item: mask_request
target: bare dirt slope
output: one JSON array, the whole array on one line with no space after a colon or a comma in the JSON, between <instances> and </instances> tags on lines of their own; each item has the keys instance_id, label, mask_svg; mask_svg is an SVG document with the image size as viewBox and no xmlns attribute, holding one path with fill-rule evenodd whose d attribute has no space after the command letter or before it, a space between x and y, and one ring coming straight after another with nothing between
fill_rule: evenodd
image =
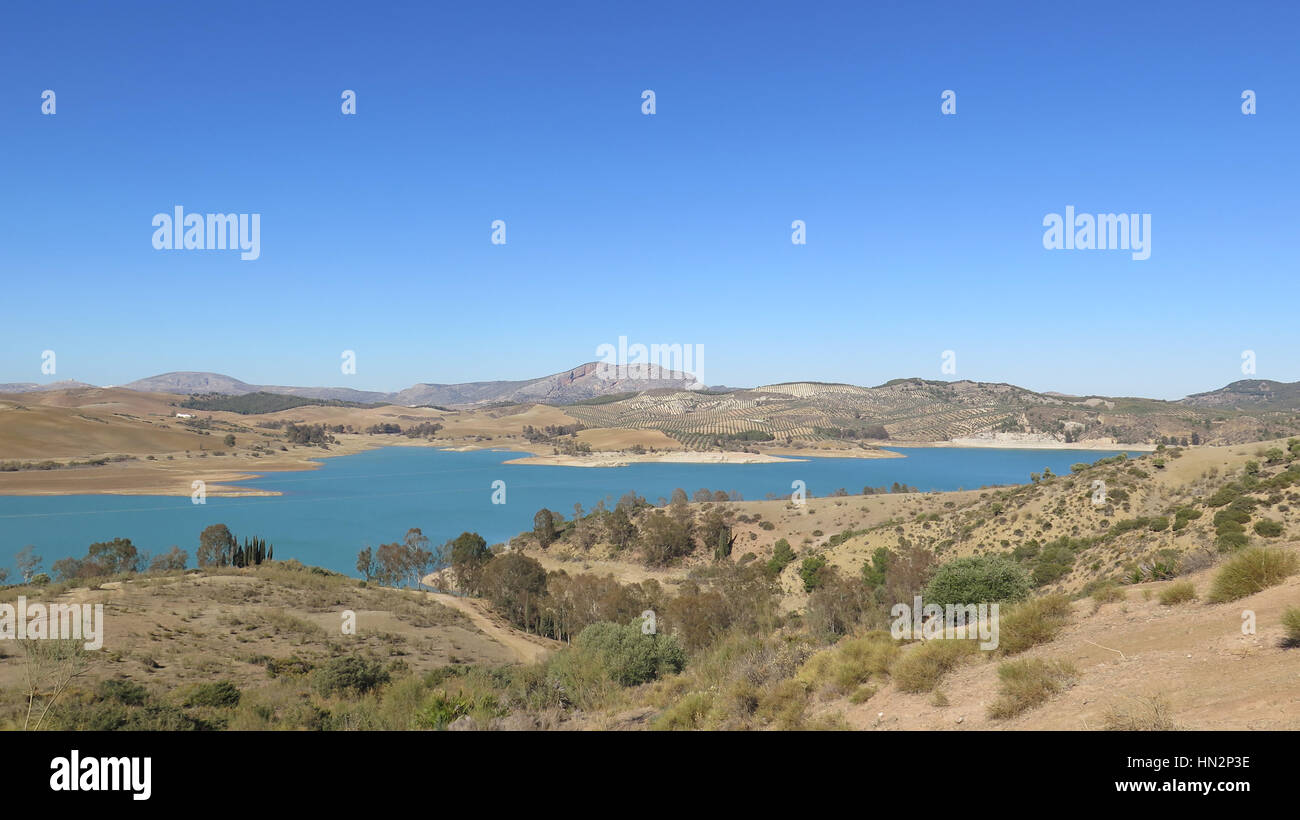
<instances>
[{"instance_id":1,"label":"bare dirt slope","mask_svg":"<svg viewBox=\"0 0 1300 820\"><path fill-rule=\"evenodd\" d=\"M1180 728L1210 730L1235 729L1300 730L1300 649L1283 647L1279 620L1286 607L1300 605L1300 575L1283 584L1234 602L1219 604L1195 602L1166 606L1144 595L1167 584L1145 584L1126 587L1127 600L1103 605L1094 614L1092 600L1075 601L1073 619L1056 640L1016 656L1070 661L1078 671L1077 683L1042 706L1009 720L991 720L986 713L999 692L998 660L980 657L946 676L939 688L948 702L937 707L931 694L906 694L889 683L863 704L855 705L841 699L822 702L817 708L824 712L839 711L851 727L861 729L1104 729L1109 710L1143 713L1144 699L1159 695L1168 701L1172 718ZM1214 571L1188 575L1203 600ZM1255 613L1257 634L1242 634L1243 615L1247 611Z\"/></svg>"}]
</instances>

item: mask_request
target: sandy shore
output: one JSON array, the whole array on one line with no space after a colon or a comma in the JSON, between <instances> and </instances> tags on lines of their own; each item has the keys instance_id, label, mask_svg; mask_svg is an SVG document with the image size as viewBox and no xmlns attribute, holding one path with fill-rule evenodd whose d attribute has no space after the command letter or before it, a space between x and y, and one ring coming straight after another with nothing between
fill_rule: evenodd
<instances>
[{"instance_id":1,"label":"sandy shore","mask_svg":"<svg viewBox=\"0 0 1300 820\"><path fill-rule=\"evenodd\" d=\"M873 459L906 458L905 454L883 449L876 449L848 448L844 449L824 448L793 448L778 447L764 449L766 454L792 457L798 460L804 460L808 458L846 458Z\"/></svg>"},{"instance_id":2,"label":"sandy shore","mask_svg":"<svg viewBox=\"0 0 1300 820\"><path fill-rule=\"evenodd\" d=\"M617 467L635 463L747 464L764 463L797 462L806 459L784 457L773 455L732 452L711 452L678 451L674 452L638 454L622 453L597 453L579 456L557 455L531 455L508 460L506 464L585 467Z\"/></svg>"},{"instance_id":3,"label":"sandy shore","mask_svg":"<svg viewBox=\"0 0 1300 820\"><path fill-rule=\"evenodd\" d=\"M638 454L625 451L594 452L586 455L560 455L536 453L507 461L510 464L586 467L614 467L637 463L742 464L800 462L813 458L855 458L860 459L905 458L905 454L879 449L852 448L782 447L764 447L762 453L671 450ZM456 450L478 448L464 447Z\"/></svg>"},{"instance_id":4,"label":"sandy shore","mask_svg":"<svg viewBox=\"0 0 1300 820\"><path fill-rule=\"evenodd\" d=\"M1091 440L1083 442L1068 443L1049 439L1037 439L1000 436L996 438L961 438L940 442L892 442L892 446L904 448L917 447L988 448L995 449L1027 449L1150 452L1156 449L1155 445L1143 444L1121 444L1108 440Z\"/></svg>"}]
</instances>

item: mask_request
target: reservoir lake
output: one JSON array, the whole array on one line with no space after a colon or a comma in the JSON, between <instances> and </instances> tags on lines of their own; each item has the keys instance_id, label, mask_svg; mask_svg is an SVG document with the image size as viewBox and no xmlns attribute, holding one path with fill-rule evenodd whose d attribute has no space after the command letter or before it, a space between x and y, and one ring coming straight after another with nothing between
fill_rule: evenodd
<instances>
[{"instance_id":1,"label":"reservoir lake","mask_svg":"<svg viewBox=\"0 0 1300 820\"><path fill-rule=\"evenodd\" d=\"M44 558L44 572L60 557L84 557L89 544L124 536L140 550L160 555L175 545L187 551L194 566L200 532L210 524L225 523L239 539L257 535L273 545L276 559L292 559L355 576L355 557L360 548L400 540L408 528L417 527L436 545L467 530L479 532L491 545L531 528L534 514L544 506L571 518L578 501L588 510L603 499L609 507L629 490L656 504L680 487L690 495L700 488L740 493L745 500L763 500L771 494L789 498L793 481L804 481L809 495L823 497L842 487L855 496L866 486L888 487L897 482L930 492L1024 483L1047 466L1056 474L1068 474L1073 463L1095 461L1122 451L967 448L888 448L907 457L877 459L821 458L766 464L639 463L620 467L570 467L503 464L522 454L501 450L454 452L422 447L390 447L322 460L317 470L269 473L237 485L280 492L280 496L230 498L210 497L200 506L186 497L90 495L44 496L0 496L0 566L15 574L14 555L29 544ZM506 504L492 504L493 481L506 483Z\"/></svg>"}]
</instances>

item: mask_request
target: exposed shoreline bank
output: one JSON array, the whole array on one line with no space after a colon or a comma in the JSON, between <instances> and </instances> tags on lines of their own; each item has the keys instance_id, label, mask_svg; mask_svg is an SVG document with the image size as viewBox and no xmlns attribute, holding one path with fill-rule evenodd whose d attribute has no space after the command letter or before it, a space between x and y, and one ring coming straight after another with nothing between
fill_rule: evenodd
<instances>
[{"instance_id":1,"label":"exposed shoreline bank","mask_svg":"<svg viewBox=\"0 0 1300 820\"><path fill-rule=\"evenodd\" d=\"M894 442L888 446L903 448L921 447L982 449L1033 450L1067 450L1120 452L1125 451L1144 452L1154 452L1157 446L1148 444L1125 444L1094 441L1067 443L1054 440L1034 439L1015 439L959 438L948 441L938 442Z\"/></svg>"},{"instance_id":2,"label":"exposed shoreline bank","mask_svg":"<svg viewBox=\"0 0 1300 820\"><path fill-rule=\"evenodd\" d=\"M351 455L387 447L432 447L448 453L493 450L517 454L502 463L516 465L579 467L620 467L638 463L701 464L748 464L793 463L822 458L886 459L907 457L890 449L775 448L761 453L690 451L673 451L648 453L598 452L587 455L562 455L539 452L550 447L529 447L523 443L486 441L454 442L404 439L378 442L371 436L345 435L328 450L301 449L256 460L243 456L213 456L202 463L140 459L103 466L43 471L38 470L0 473L0 496L121 495L192 496L195 481L203 481L206 496L226 498L280 496L279 490L246 487L245 482L281 472L308 472L320 469L325 459ZM913 448L1025 449L1099 451L1153 451L1152 445L1119 445L1090 442L1069 444L1053 441L998 439L960 439L941 442L881 442L874 447Z\"/></svg>"}]
</instances>

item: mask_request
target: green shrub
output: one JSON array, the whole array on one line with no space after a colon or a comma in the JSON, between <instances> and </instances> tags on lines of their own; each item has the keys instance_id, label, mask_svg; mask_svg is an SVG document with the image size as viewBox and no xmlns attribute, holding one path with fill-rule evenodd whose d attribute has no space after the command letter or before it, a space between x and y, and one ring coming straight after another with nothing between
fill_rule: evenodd
<instances>
[{"instance_id":1,"label":"green shrub","mask_svg":"<svg viewBox=\"0 0 1300 820\"><path fill-rule=\"evenodd\" d=\"M610 680L622 686L633 686L648 682L661 676L680 672L686 662L685 652L675 635L645 634L638 623L623 625L611 622L599 622L586 627L574 641L573 652L593 661Z\"/></svg>"},{"instance_id":2,"label":"green shrub","mask_svg":"<svg viewBox=\"0 0 1300 820\"><path fill-rule=\"evenodd\" d=\"M1283 523L1270 519L1261 519L1254 524L1254 530L1258 535L1271 538L1281 536L1284 530Z\"/></svg>"},{"instance_id":3,"label":"green shrub","mask_svg":"<svg viewBox=\"0 0 1300 820\"><path fill-rule=\"evenodd\" d=\"M151 702L134 707L111 701L87 702L81 699L72 699L60 707L54 718L56 729L99 732L114 731L136 731L165 732L211 730L223 728L221 721L204 721L193 716L176 706Z\"/></svg>"},{"instance_id":4,"label":"green shrub","mask_svg":"<svg viewBox=\"0 0 1300 820\"><path fill-rule=\"evenodd\" d=\"M309 661L299 658L296 654L285 658L260 657L253 662L260 663L266 667L269 677L274 678L282 676L289 677L299 677L304 676L311 672L314 667Z\"/></svg>"},{"instance_id":5,"label":"green shrub","mask_svg":"<svg viewBox=\"0 0 1300 820\"><path fill-rule=\"evenodd\" d=\"M1117 536L1129 531L1145 528L1149 526L1150 522L1149 518L1142 517L1138 518L1117 520L1108 533L1112 536Z\"/></svg>"},{"instance_id":6,"label":"green shrub","mask_svg":"<svg viewBox=\"0 0 1300 820\"><path fill-rule=\"evenodd\" d=\"M389 682L390 674L378 661L357 655L349 655L331 659L323 666L316 670L313 683L317 692L325 697L335 693L346 693L363 694Z\"/></svg>"},{"instance_id":7,"label":"green shrub","mask_svg":"<svg viewBox=\"0 0 1300 820\"><path fill-rule=\"evenodd\" d=\"M825 569L828 565L825 556L817 555L805 558L799 570L799 574L803 582L804 590L809 593L821 586L825 580Z\"/></svg>"},{"instance_id":8,"label":"green shrub","mask_svg":"<svg viewBox=\"0 0 1300 820\"><path fill-rule=\"evenodd\" d=\"M1220 552L1235 552L1247 546L1249 542L1248 536L1243 532L1225 532L1218 535L1215 541L1216 546Z\"/></svg>"},{"instance_id":9,"label":"green shrub","mask_svg":"<svg viewBox=\"0 0 1300 820\"><path fill-rule=\"evenodd\" d=\"M1232 485L1225 485L1204 502L1209 506L1217 508L1226 506L1236 500L1240 497L1240 490L1236 487Z\"/></svg>"},{"instance_id":10,"label":"green shrub","mask_svg":"<svg viewBox=\"0 0 1300 820\"><path fill-rule=\"evenodd\" d=\"M1011 556L1015 561L1026 561L1031 560L1037 557L1041 551L1042 547L1036 539L1029 539L1013 549Z\"/></svg>"},{"instance_id":11,"label":"green shrub","mask_svg":"<svg viewBox=\"0 0 1300 820\"><path fill-rule=\"evenodd\" d=\"M1236 600L1280 583L1295 572L1300 564L1300 558L1294 553L1279 549L1256 547L1247 550L1230 559L1220 570L1212 583L1209 600L1216 603Z\"/></svg>"},{"instance_id":12,"label":"green shrub","mask_svg":"<svg viewBox=\"0 0 1300 820\"><path fill-rule=\"evenodd\" d=\"M102 699L116 702L128 706L143 706L149 698L148 690L144 686L125 679L108 679L100 682L96 689L98 696Z\"/></svg>"},{"instance_id":13,"label":"green shrub","mask_svg":"<svg viewBox=\"0 0 1300 820\"><path fill-rule=\"evenodd\" d=\"M1169 606L1188 602L1196 600L1197 596L1193 583L1189 581L1179 581L1164 587L1159 593L1159 601L1162 605Z\"/></svg>"},{"instance_id":14,"label":"green shrub","mask_svg":"<svg viewBox=\"0 0 1300 820\"><path fill-rule=\"evenodd\" d=\"M703 728L704 722L713 705L713 695L705 692L692 692L679 699L655 719L651 725L653 730L693 730Z\"/></svg>"},{"instance_id":15,"label":"green shrub","mask_svg":"<svg viewBox=\"0 0 1300 820\"><path fill-rule=\"evenodd\" d=\"M452 722L462 717L477 715L489 718L505 714L505 710L500 708L495 697L489 694L474 696L464 693L450 694L442 690L437 690L432 693L416 717L416 724L422 728L444 731Z\"/></svg>"},{"instance_id":16,"label":"green shrub","mask_svg":"<svg viewBox=\"0 0 1300 820\"><path fill-rule=\"evenodd\" d=\"M1003 556L976 556L956 559L941 566L926 586L923 595L924 603L945 606L950 604L963 605L1021 600L1027 596L1032 586L1029 576L1024 569Z\"/></svg>"},{"instance_id":17,"label":"green shrub","mask_svg":"<svg viewBox=\"0 0 1300 820\"><path fill-rule=\"evenodd\" d=\"M1191 520L1199 519L1203 514L1201 511L1191 507L1182 507L1176 510L1172 529L1176 531L1184 529Z\"/></svg>"},{"instance_id":18,"label":"green shrub","mask_svg":"<svg viewBox=\"0 0 1300 820\"><path fill-rule=\"evenodd\" d=\"M781 538L774 545L772 558L768 561L766 567L770 576L778 576L796 557L788 542L785 538Z\"/></svg>"},{"instance_id":19,"label":"green shrub","mask_svg":"<svg viewBox=\"0 0 1300 820\"><path fill-rule=\"evenodd\" d=\"M200 684L185 700L184 706L202 706L218 708L232 708L238 705L241 695L240 690L231 682L227 680Z\"/></svg>"},{"instance_id":20,"label":"green shrub","mask_svg":"<svg viewBox=\"0 0 1300 820\"><path fill-rule=\"evenodd\" d=\"M1039 659L1023 659L1000 664L998 671L1000 683L1000 696L989 706L988 715L994 719L1006 719L1040 705L1065 688L1078 676L1074 665L1064 661L1050 661Z\"/></svg>"},{"instance_id":21,"label":"green shrub","mask_svg":"<svg viewBox=\"0 0 1300 820\"><path fill-rule=\"evenodd\" d=\"M1234 504L1214 514L1213 522L1217 530L1239 530L1250 520L1250 512Z\"/></svg>"}]
</instances>

